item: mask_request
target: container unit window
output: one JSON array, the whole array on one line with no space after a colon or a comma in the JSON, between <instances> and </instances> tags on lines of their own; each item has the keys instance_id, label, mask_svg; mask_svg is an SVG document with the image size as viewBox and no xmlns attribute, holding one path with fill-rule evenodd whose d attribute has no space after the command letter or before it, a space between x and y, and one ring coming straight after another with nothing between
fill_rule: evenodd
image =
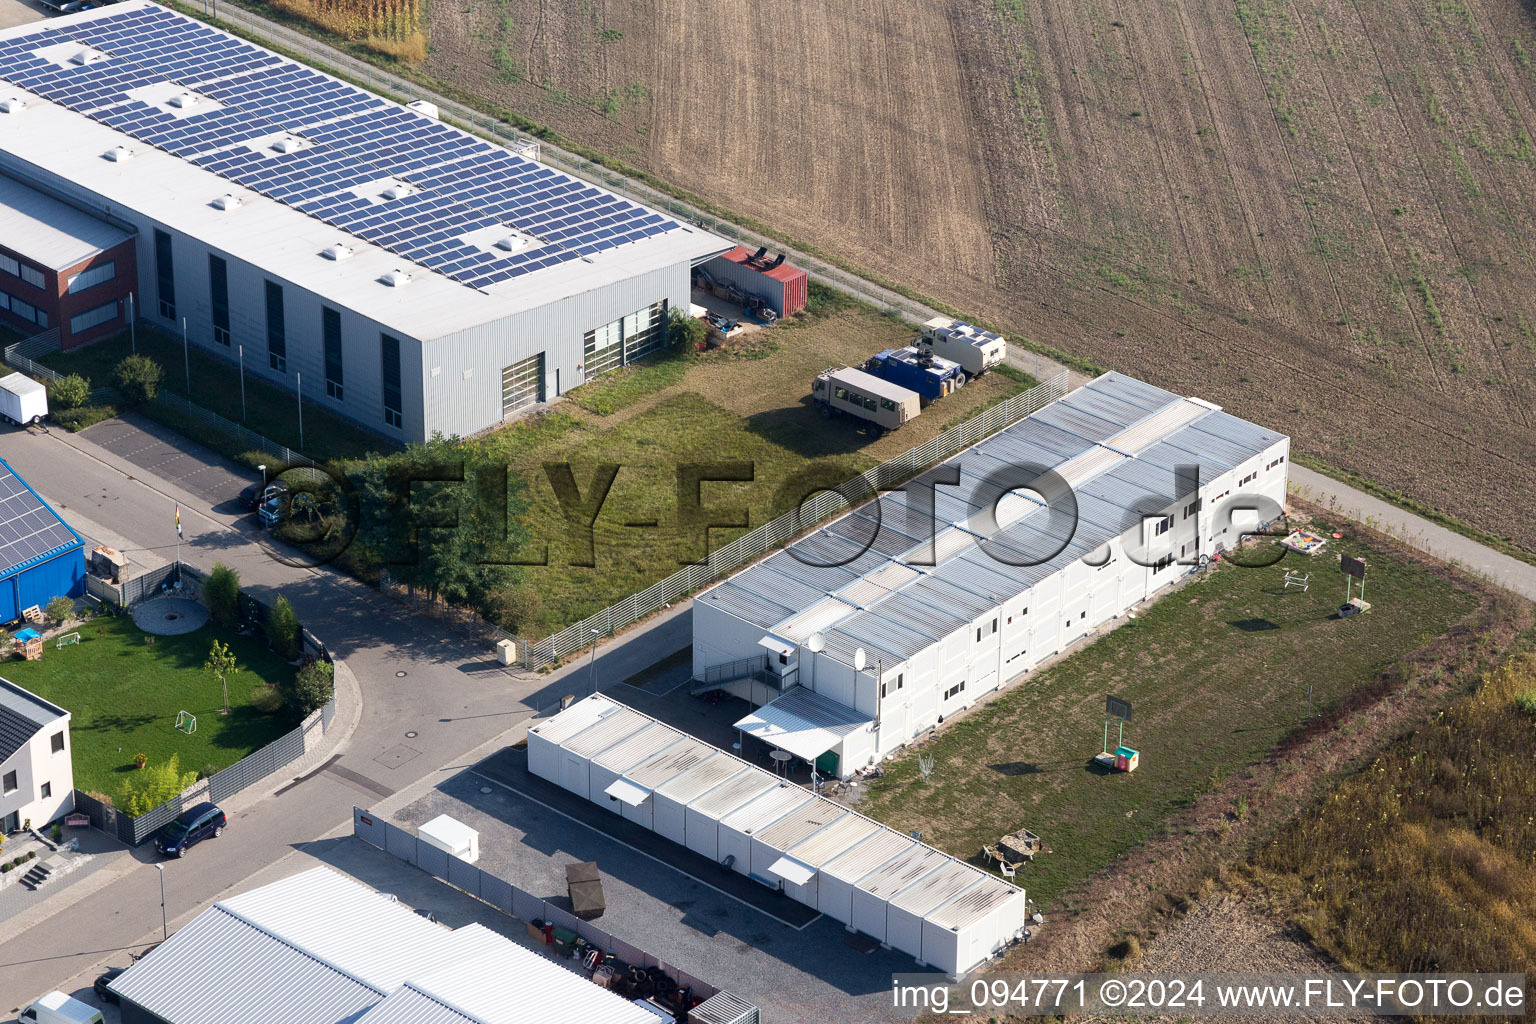
<instances>
[{"instance_id":1,"label":"container unit window","mask_svg":"<svg viewBox=\"0 0 1536 1024\"><path fill-rule=\"evenodd\" d=\"M328 307L322 307L322 326L326 383L326 392L329 397L339 402L344 400L342 355L341 316L339 312Z\"/></svg>"},{"instance_id":2,"label":"container unit window","mask_svg":"<svg viewBox=\"0 0 1536 1024\"><path fill-rule=\"evenodd\" d=\"M1201 510L1202 502L1198 499L1184 507L1182 517L1186 520Z\"/></svg>"},{"instance_id":3,"label":"container unit window","mask_svg":"<svg viewBox=\"0 0 1536 1024\"><path fill-rule=\"evenodd\" d=\"M76 315L71 318L70 327L72 333L78 334L100 325L113 321L117 316L117 304L115 300Z\"/></svg>"},{"instance_id":4,"label":"container unit window","mask_svg":"<svg viewBox=\"0 0 1536 1024\"><path fill-rule=\"evenodd\" d=\"M1286 456L1281 456L1266 465L1266 471L1270 471L1280 465L1284 464L1286 460Z\"/></svg>"},{"instance_id":5,"label":"container unit window","mask_svg":"<svg viewBox=\"0 0 1536 1024\"><path fill-rule=\"evenodd\" d=\"M398 338L387 334L381 334L381 372L384 419L387 425L398 428L403 424L400 358L400 342Z\"/></svg>"},{"instance_id":6,"label":"container unit window","mask_svg":"<svg viewBox=\"0 0 1536 1024\"><path fill-rule=\"evenodd\" d=\"M108 262L92 267L70 276L67 281L67 293L72 294L78 294L101 284L109 282L115 279L115 261Z\"/></svg>"},{"instance_id":7,"label":"container unit window","mask_svg":"<svg viewBox=\"0 0 1536 1024\"><path fill-rule=\"evenodd\" d=\"M948 701L966 690L966 682L962 680L961 682L945 690L944 695L944 699Z\"/></svg>"},{"instance_id":8,"label":"container unit window","mask_svg":"<svg viewBox=\"0 0 1536 1024\"><path fill-rule=\"evenodd\" d=\"M286 341L283 291L281 286L269 280L265 282L266 327L270 369L286 373Z\"/></svg>"},{"instance_id":9,"label":"container unit window","mask_svg":"<svg viewBox=\"0 0 1536 1024\"><path fill-rule=\"evenodd\" d=\"M230 317L227 269L226 261L220 257L210 254L209 260L210 299L212 315L213 337L215 343L227 348L231 346Z\"/></svg>"},{"instance_id":10,"label":"container unit window","mask_svg":"<svg viewBox=\"0 0 1536 1024\"><path fill-rule=\"evenodd\" d=\"M173 245L171 238L167 232L157 229L154 233L158 311L161 318L174 321L177 315L176 302Z\"/></svg>"}]
</instances>

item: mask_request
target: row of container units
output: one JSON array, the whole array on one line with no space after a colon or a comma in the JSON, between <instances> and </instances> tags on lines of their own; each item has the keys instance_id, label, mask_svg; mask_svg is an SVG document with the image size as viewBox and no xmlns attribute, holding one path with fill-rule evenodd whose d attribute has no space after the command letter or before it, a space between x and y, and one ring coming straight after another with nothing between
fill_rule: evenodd
<instances>
[{"instance_id":1,"label":"row of container units","mask_svg":"<svg viewBox=\"0 0 1536 1024\"><path fill-rule=\"evenodd\" d=\"M599 694L587 698L528 731L528 763L531 772L645 827L716 864L749 877L929 965L957 976L973 969L1022 933L1027 913L1025 893L1021 889L764 770Z\"/></svg>"}]
</instances>

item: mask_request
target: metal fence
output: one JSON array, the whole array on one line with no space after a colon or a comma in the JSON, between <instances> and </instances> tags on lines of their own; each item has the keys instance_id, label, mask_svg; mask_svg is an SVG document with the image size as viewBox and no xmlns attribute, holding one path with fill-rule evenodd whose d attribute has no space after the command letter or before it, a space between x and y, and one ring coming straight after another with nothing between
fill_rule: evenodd
<instances>
[{"instance_id":1,"label":"metal fence","mask_svg":"<svg viewBox=\"0 0 1536 1024\"><path fill-rule=\"evenodd\" d=\"M657 966L700 999L706 999L721 991L713 985L677 968L587 921L581 920L559 906L526 892L493 874L418 839L416 835L364 809L354 807L353 826L356 837L436 877L524 923L547 921L573 932L598 949L611 952L625 963L646 967Z\"/></svg>"},{"instance_id":2,"label":"metal fence","mask_svg":"<svg viewBox=\"0 0 1536 1024\"><path fill-rule=\"evenodd\" d=\"M334 693L330 701L310 714L294 729L218 772L199 780L170 800L136 817L90 794L75 789L75 808L91 817L92 824L131 845L139 845L190 806L205 800L216 802L224 800L279 771L316 747L334 720L336 710ZM116 584L89 575L86 582L91 593L127 612L143 600L169 594L199 599L206 574L196 567L177 561ZM301 629L303 655L331 663L326 645L308 629ZM242 613L251 624L260 625L269 613L265 604L242 592Z\"/></svg>"},{"instance_id":3,"label":"metal fence","mask_svg":"<svg viewBox=\"0 0 1536 1024\"><path fill-rule=\"evenodd\" d=\"M534 644L505 631L488 625L484 632L493 641L504 638L516 641L523 666L532 670L586 648L593 642L593 630L605 637L712 583L754 559L776 549L825 520L902 483L918 473L1005 428L1067 393L1069 373L1063 369L1049 380L992 407L896 457L851 479L836 491L820 491L801 506L783 514L710 553L707 563L689 566L655 584Z\"/></svg>"}]
</instances>

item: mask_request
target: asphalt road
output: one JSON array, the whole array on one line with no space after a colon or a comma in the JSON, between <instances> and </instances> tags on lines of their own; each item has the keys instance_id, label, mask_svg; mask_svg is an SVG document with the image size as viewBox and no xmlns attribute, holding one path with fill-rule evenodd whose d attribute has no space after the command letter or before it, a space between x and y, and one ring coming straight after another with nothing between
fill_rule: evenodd
<instances>
[{"instance_id":1,"label":"asphalt road","mask_svg":"<svg viewBox=\"0 0 1536 1024\"><path fill-rule=\"evenodd\" d=\"M332 571L296 568L274 561L257 542L257 532L233 502L215 502L212 480L244 481L243 471L186 442L174 466L201 496L130 461L136 451L161 454L147 433L136 441L119 423L108 436L117 454L81 435L0 430L0 454L87 538L116 540L136 564L154 564L177 557L205 568L220 560L240 572L243 587L260 598L287 595L304 623L350 666L362 689L362 718L338 760L293 786L236 814L228 834L165 868L167 913L172 925L301 845L349 822L353 805L369 806L511 728L585 678L586 663L570 667L582 676L517 677L493 662L485 648L416 615L378 592ZM160 925L159 881L143 848L135 854L145 863L39 925L0 942L0 1013L16 1007L107 958L115 950L142 944ZM622 679L687 642L688 618L677 614L605 649L597 661L597 680ZM178 546L173 511L179 501L184 536Z\"/></svg>"}]
</instances>

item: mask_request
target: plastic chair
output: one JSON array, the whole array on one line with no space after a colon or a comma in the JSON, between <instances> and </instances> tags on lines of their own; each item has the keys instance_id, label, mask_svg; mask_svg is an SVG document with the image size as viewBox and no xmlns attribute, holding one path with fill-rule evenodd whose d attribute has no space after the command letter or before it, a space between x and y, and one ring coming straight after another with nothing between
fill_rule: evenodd
<instances>
[{"instance_id":1,"label":"plastic chair","mask_svg":"<svg viewBox=\"0 0 1536 1024\"><path fill-rule=\"evenodd\" d=\"M1016 877L1016 869L1006 861L999 861L1000 870L1003 876L1010 879Z\"/></svg>"}]
</instances>

